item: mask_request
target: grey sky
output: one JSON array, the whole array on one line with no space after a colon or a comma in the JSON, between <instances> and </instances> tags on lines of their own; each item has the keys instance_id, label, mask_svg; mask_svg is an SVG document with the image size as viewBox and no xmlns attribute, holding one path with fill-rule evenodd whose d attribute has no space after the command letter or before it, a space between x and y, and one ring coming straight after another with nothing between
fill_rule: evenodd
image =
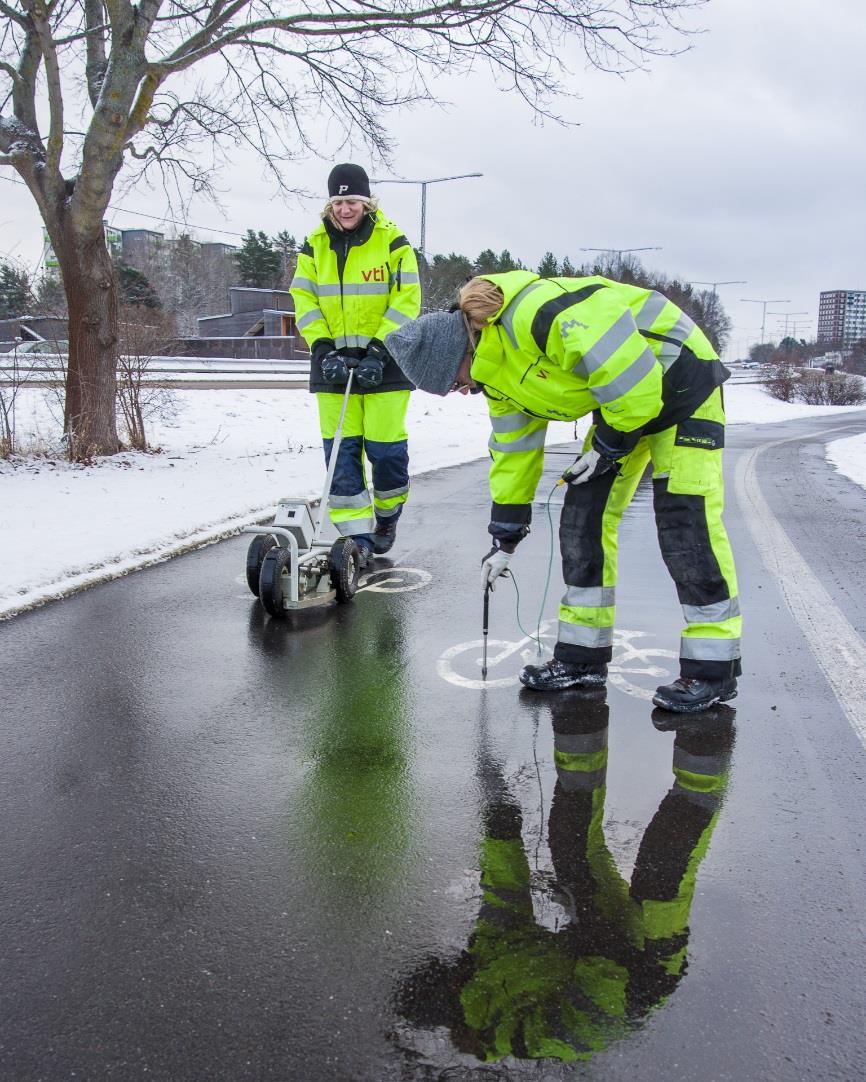
<instances>
[{"instance_id":1,"label":"grey sky","mask_svg":"<svg viewBox=\"0 0 866 1082\"><path fill-rule=\"evenodd\" d=\"M820 290L866 288L866 142L863 138L866 96L862 74L866 29L861 0L712 0L689 16L689 26L705 28L686 55L655 60L649 73L636 72L623 79L592 71L575 73L582 98L563 107L579 127L537 126L520 100L495 90L484 77L448 81L442 92L453 104L446 109L426 108L391 116L390 129L397 142L394 174L416 179L479 171L484 177L428 188L427 253L456 251L473 257L483 248L507 249L533 268L547 248L577 264L585 257L580 247L626 248L659 245L662 251L642 253L648 265L694 280L746 279L747 283L718 289L735 324L729 356L737 356L760 337L761 305L741 303L741 297L790 299L769 309L808 312L799 334L814 336ZM212 229L306 232L314 222L320 199L286 206L276 199L252 160L222 179L227 218L205 203L194 204L188 216L202 238ZM40 223L24 189L0 180L0 249L31 264L38 260ZM420 188L384 184L378 190L384 210L418 243ZM291 182L322 191L330 162L312 160L293 169ZM141 192L113 200L129 210L166 213L162 193ZM120 227L161 227L131 214L113 213L112 222ZM779 318L767 315L767 337L778 336ZM369 164L360 151L353 159Z\"/></svg>"}]
</instances>

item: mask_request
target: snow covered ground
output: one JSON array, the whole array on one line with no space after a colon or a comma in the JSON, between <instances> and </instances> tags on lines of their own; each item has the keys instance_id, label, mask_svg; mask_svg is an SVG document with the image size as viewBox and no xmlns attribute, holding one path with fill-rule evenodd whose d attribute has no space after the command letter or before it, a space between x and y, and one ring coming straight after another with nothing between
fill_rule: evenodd
<instances>
[{"instance_id":1,"label":"snow covered ground","mask_svg":"<svg viewBox=\"0 0 866 1082\"><path fill-rule=\"evenodd\" d=\"M75 466L51 455L0 463L0 619L103 579L115 577L236 532L242 525L265 519L280 496L320 496L324 475L315 401L305 390L243 390L227 389L173 391L174 414L150 425L149 437L161 454L127 453L86 466ZM409 415L411 473L418 474L485 456L489 427L483 399L453 395L443 400L416 392L412 397ZM732 424L763 423L822 413L846 413L846 409L780 403L770 398L756 385L730 383L726 388L727 417ZM17 433L20 446L56 446L58 429L42 392L33 389L22 396L17 412ZM828 458L839 471L866 488L866 434L836 441L829 446ZM573 425L556 423L549 426L548 442L561 443L572 439Z\"/></svg>"}]
</instances>

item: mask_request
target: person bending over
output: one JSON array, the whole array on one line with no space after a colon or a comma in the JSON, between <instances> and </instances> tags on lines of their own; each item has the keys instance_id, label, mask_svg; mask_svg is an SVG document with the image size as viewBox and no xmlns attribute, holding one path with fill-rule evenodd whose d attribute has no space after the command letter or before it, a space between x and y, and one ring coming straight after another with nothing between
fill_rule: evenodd
<instances>
[{"instance_id":1,"label":"person bending over","mask_svg":"<svg viewBox=\"0 0 866 1082\"><path fill-rule=\"evenodd\" d=\"M722 448L726 429L721 385L729 376L703 331L678 307L659 292L599 277L543 279L525 270L478 276L461 288L456 311L431 313L387 335L386 345L416 387L437 395L481 389L488 405L492 429L490 440L492 512L488 529L494 544L482 563L483 585L491 587L507 568L517 545L529 530L532 503L543 468L546 427L550 420L571 421L592 414L592 423L580 455L563 475L568 484L559 529L565 592L560 605L558 638L551 661L524 667L519 679L538 692L604 684L612 651L617 570L617 526L647 466L652 461L654 507L660 550L677 590L685 618L680 644L680 677L656 690L654 704L674 712L694 712L735 697L741 668L741 620L734 560L723 522Z\"/></svg>"}]
</instances>

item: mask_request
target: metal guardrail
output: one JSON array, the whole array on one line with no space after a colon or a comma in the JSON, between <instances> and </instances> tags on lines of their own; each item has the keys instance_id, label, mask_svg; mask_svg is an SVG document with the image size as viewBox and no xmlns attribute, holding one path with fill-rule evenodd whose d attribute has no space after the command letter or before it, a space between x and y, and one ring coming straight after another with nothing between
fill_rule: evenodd
<instances>
[{"instance_id":1,"label":"metal guardrail","mask_svg":"<svg viewBox=\"0 0 866 1082\"><path fill-rule=\"evenodd\" d=\"M210 375L216 377L224 375L261 376L309 376L310 366L309 359L254 359L246 360L226 358L176 357L154 357L142 364L144 378L186 377L196 375ZM16 354L0 354L0 378L14 378L29 382L37 382L41 379L55 379L65 373L66 359L62 354Z\"/></svg>"}]
</instances>

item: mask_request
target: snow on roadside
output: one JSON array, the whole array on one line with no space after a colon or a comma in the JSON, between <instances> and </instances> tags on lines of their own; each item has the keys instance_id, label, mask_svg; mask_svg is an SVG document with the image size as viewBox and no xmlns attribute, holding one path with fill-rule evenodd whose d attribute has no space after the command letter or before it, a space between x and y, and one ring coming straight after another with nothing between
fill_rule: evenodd
<instances>
[{"instance_id":1,"label":"snow on roadside","mask_svg":"<svg viewBox=\"0 0 866 1082\"><path fill-rule=\"evenodd\" d=\"M315 400L304 390L240 389L173 391L176 413L150 428L151 441L163 449L159 455L127 453L86 466L75 466L61 459L33 458L15 464L0 462L0 618L99 581L114 577L236 532L242 525L267 518L280 496L319 497L324 474ZM411 399L409 418L411 473L416 474L473 460L486 455L489 424L483 402L478 397L451 395L446 401L416 392ZM726 403L730 423L763 423L844 410L775 402L754 385L727 384ZM39 391L24 394L17 418L20 443L50 445L58 429ZM562 443L573 439L572 424L550 424L548 443ZM589 422L585 419L577 428L584 433Z\"/></svg>"},{"instance_id":2,"label":"snow on roadside","mask_svg":"<svg viewBox=\"0 0 866 1082\"><path fill-rule=\"evenodd\" d=\"M91 584L123 574L237 532L242 525L267 518L280 496L319 497L325 476L315 399L305 391L240 390L174 391L175 415L151 426L150 441L164 450L156 455L129 452L81 467L56 458L34 458L14 465L0 461L0 618ZM411 397L409 417L411 473L417 474L485 456L490 427L482 401L454 394L446 401L417 393ZM26 396L17 422L21 444L47 442L54 426L40 394ZM571 438L573 425L553 424L547 438L555 443Z\"/></svg>"},{"instance_id":3,"label":"snow on roadside","mask_svg":"<svg viewBox=\"0 0 866 1082\"><path fill-rule=\"evenodd\" d=\"M866 488L866 432L828 443L826 450L827 460L841 473L856 484Z\"/></svg>"}]
</instances>

